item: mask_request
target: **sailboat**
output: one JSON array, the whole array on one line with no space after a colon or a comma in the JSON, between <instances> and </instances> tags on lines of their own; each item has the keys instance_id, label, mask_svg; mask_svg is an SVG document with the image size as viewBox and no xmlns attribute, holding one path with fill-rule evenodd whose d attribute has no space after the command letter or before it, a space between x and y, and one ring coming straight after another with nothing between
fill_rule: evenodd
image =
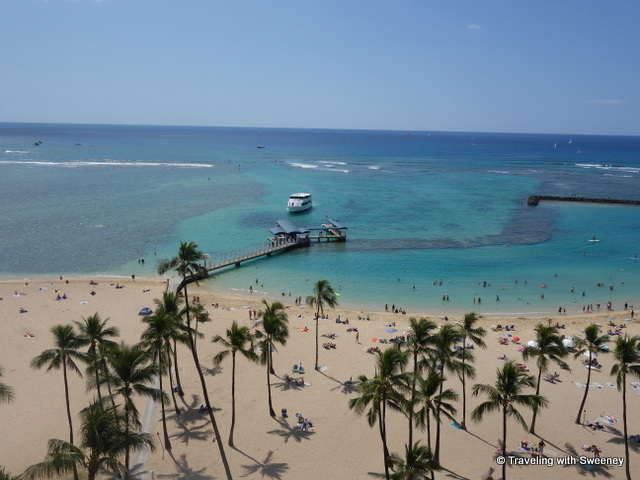
<instances>
[{"instance_id":1,"label":"sailboat","mask_svg":"<svg viewBox=\"0 0 640 480\"><path fill-rule=\"evenodd\" d=\"M262 133L260 132L259 138L259 142L257 146L258 149L264 149L265 147L263 143L262 142Z\"/></svg>"}]
</instances>

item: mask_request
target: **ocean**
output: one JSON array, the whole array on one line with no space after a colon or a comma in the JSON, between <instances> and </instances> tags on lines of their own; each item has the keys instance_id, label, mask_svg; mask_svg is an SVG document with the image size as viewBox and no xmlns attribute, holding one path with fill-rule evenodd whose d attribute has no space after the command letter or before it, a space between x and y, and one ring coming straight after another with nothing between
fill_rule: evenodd
<instances>
[{"instance_id":1,"label":"ocean","mask_svg":"<svg viewBox=\"0 0 640 480\"><path fill-rule=\"evenodd\" d=\"M314 281L327 278L339 293L341 305L356 309L378 310L394 305L407 311L455 315L467 311L496 315L555 314L561 305L570 313L580 313L584 305L613 303L615 310L640 298L640 207L575 203L542 202L537 208L525 205L528 195L583 196L640 200L640 137L578 135L237 128L0 123L0 278L16 279L63 275L98 276L155 276L156 263L175 254L180 241L196 241L213 259L264 243L277 219L288 219L300 227L319 227L329 215L349 228L346 243L316 243L305 249L253 261L217 274L205 284L216 292L248 295L249 286L269 299L310 295ZM289 214L284 207L290 193L312 192L315 208L305 213Z\"/></svg>"}]
</instances>

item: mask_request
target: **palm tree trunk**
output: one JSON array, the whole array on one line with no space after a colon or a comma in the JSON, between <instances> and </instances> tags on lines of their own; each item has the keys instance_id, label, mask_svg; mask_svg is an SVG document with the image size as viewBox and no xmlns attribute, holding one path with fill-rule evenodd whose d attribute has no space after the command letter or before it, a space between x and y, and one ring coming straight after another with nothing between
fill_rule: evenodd
<instances>
[{"instance_id":1,"label":"palm tree trunk","mask_svg":"<svg viewBox=\"0 0 640 480\"><path fill-rule=\"evenodd\" d=\"M578 412L575 423L577 424L581 424L581 416L583 412L583 410L586 404L587 397L589 392L589 388L591 375L591 368L588 368L587 382L584 395L579 409ZM591 352L589 352L589 364L591 364Z\"/></svg>"},{"instance_id":2,"label":"palm tree trunk","mask_svg":"<svg viewBox=\"0 0 640 480\"><path fill-rule=\"evenodd\" d=\"M165 409L164 394L161 397L161 411L163 428L164 436L164 441L166 450L171 451L172 448L167 428L166 421L166 414ZM160 391L163 391L163 384L162 379L163 375L160 367L158 373L159 383L159 387ZM160 349L157 354L158 356L158 365L161 366L161 354ZM174 399L175 402L175 396Z\"/></svg>"},{"instance_id":3,"label":"palm tree trunk","mask_svg":"<svg viewBox=\"0 0 640 480\"><path fill-rule=\"evenodd\" d=\"M466 360L466 336L462 340L462 373L461 379L462 389L462 420L460 424L460 429L466 430L466 380L465 376Z\"/></svg>"},{"instance_id":4,"label":"palm tree trunk","mask_svg":"<svg viewBox=\"0 0 640 480\"><path fill-rule=\"evenodd\" d=\"M414 415L415 397L417 374L417 353L414 353L414 363L412 383L411 399L410 402L408 415L409 425L409 433L408 437L409 441L408 445L413 445L413 421Z\"/></svg>"},{"instance_id":5,"label":"palm tree trunk","mask_svg":"<svg viewBox=\"0 0 640 480\"><path fill-rule=\"evenodd\" d=\"M70 443L73 445L74 441L72 419L70 407L70 402L68 382L67 369L67 365L66 358L63 357L63 374L65 395L67 415L68 418ZM78 474L76 465L74 464L73 468L74 480L78 480Z\"/></svg>"},{"instance_id":6,"label":"palm tree trunk","mask_svg":"<svg viewBox=\"0 0 640 480\"><path fill-rule=\"evenodd\" d=\"M173 376L171 370L171 348L169 342L166 345L166 352L168 356L167 368L169 373L169 377L171 389L171 393L176 415L179 415L181 412L177 404L175 393L173 386L174 382L173 381Z\"/></svg>"},{"instance_id":7,"label":"palm tree trunk","mask_svg":"<svg viewBox=\"0 0 640 480\"><path fill-rule=\"evenodd\" d=\"M388 460L389 456L389 453L387 445L386 430L386 400L383 398L381 402L381 407L378 414L379 418L378 419L379 428L383 449L384 464L385 472L385 476L386 480L390 480L389 464Z\"/></svg>"},{"instance_id":8,"label":"palm tree trunk","mask_svg":"<svg viewBox=\"0 0 640 480\"><path fill-rule=\"evenodd\" d=\"M315 329L315 368L316 372L318 370L319 362L319 315L317 312L316 316Z\"/></svg>"},{"instance_id":9,"label":"palm tree trunk","mask_svg":"<svg viewBox=\"0 0 640 480\"><path fill-rule=\"evenodd\" d=\"M95 376L98 399L101 400L102 398L100 385L99 368L99 364L97 356L94 361Z\"/></svg>"},{"instance_id":10,"label":"palm tree trunk","mask_svg":"<svg viewBox=\"0 0 640 480\"><path fill-rule=\"evenodd\" d=\"M275 375L275 371L273 367L273 347L272 343L269 343L268 358L269 356L269 368L270 374L271 374Z\"/></svg>"},{"instance_id":11,"label":"palm tree trunk","mask_svg":"<svg viewBox=\"0 0 640 480\"><path fill-rule=\"evenodd\" d=\"M173 351L174 369L176 377L176 382L179 396L183 397L184 396L184 392L182 388L181 382L178 365L177 350L177 342L174 338L173 343L174 344Z\"/></svg>"},{"instance_id":12,"label":"palm tree trunk","mask_svg":"<svg viewBox=\"0 0 640 480\"><path fill-rule=\"evenodd\" d=\"M114 409L116 408L114 399L113 401L113 396L111 388L111 382L109 377L107 373L108 372L108 368L106 360L103 355L101 360L102 368L105 376L107 387L107 388L109 395L112 399L112 401Z\"/></svg>"},{"instance_id":13,"label":"palm tree trunk","mask_svg":"<svg viewBox=\"0 0 640 480\"><path fill-rule=\"evenodd\" d=\"M626 390L626 375L623 375L622 391L623 401L623 431L625 450L625 460L626 476L627 480L631 480L630 468L629 461L629 442L627 420L627 413Z\"/></svg>"},{"instance_id":14,"label":"palm tree trunk","mask_svg":"<svg viewBox=\"0 0 640 480\"><path fill-rule=\"evenodd\" d=\"M507 454L506 450L507 434L507 406L503 404L503 427L502 450L502 456L506 459ZM506 460L502 466L502 480L507 480L506 471Z\"/></svg>"},{"instance_id":15,"label":"palm tree trunk","mask_svg":"<svg viewBox=\"0 0 640 480\"><path fill-rule=\"evenodd\" d=\"M235 381L236 367L236 363L235 350L232 353L232 392L231 390L232 398L232 410L231 423L228 444L230 447L234 447L233 436L234 431L236 414L235 409Z\"/></svg>"},{"instance_id":16,"label":"palm tree trunk","mask_svg":"<svg viewBox=\"0 0 640 480\"><path fill-rule=\"evenodd\" d=\"M426 423L427 437L427 445L430 451L431 450L432 450L431 427L430 411L427 411Z\"/></svg>"},{"instance_id":17,"label":"palm tree trunk","mask_svg":"<svg viewBox=\"0 0 640 480\"><path fill-rule=\"evenodd\" d=\"M184 288L185 304L190 347L195 365L197 371L201 386L205 403L214 432L215 437L226 474L227 480L232 480L232 476L221 439L217 424L209 398L206 383L199 360L197 350L194 343L193 335L190 328L191 327L189 310L187 285L185 283Z\"/></svg>"},{"instance_id":18,"label":"palm tree trunk","mask_svg":"<svg viewBox=\"0 0 640 480\"><path fill-rule=\"evenodd\" d=\"M430 412L431 411L427 410L426 424L427 434L427 446L431 452L431 440L432 442L431 435L431 427ZM431 480L435 480L435 474L433 470L431 470Z\"/></svg>"},{"instance_id":19,"label":"palm tree trunk","mask_svg":"<svg viewBox=\"0 0 640 480\"><path fill-rule=\"evenodd\" d=\"M267 353L267 362L266 369L267 377L268 397L269 413L271 417L275 417L276 415L272 405L272 398L270 384L270 367L271 369L270 361L270 357ZM269 348L270 342L267 342L267 348Z\"/></svg>"},{"instance_id":20,"label":"palm tree trunk","mask_svg":"<svg viewBox=\"0 0 640 480\"><path fill-rule=\"evenodd\" d=\"M129 409L127 399L124 399L125 407L124 415L125 427L125 438L127 439L127 443L125 453L125 479L130 479L131 477L129 470L130 460L130 449L128 441L129 439L130 426L129 413Z\"/></svg>"},{"instance_id":21,"label":"palm tree trunk","mask_svg":"<svg viewBox=\"0 0 640 480\"><path fill-rule=\"evenodd\" d=\"M534 434L535 434L535 426L538 412L538 408L533 407L533 414L529 431L529 433ZM536 392L535 396L539 396L540 388L541 377L542 373L542 369L540 367L539 370L537 381Z\"/></svg>"},{"instance_id":22,"label":"palm tree trunk","mask_svg":"<svg viewBox=\"0 0 640 480\"><path fill-rule=\"evenodd\" d=\"M441 425L441 420L440 416L441 410L440 401L436 401L436 411L435 418L437 422L436 425L436 433L435 446L434 459L439 462L440 445ZM443 382L441 382L439 388L439 397L443 396L442 395L443 387Z\"/></svg>"}]
</instances>

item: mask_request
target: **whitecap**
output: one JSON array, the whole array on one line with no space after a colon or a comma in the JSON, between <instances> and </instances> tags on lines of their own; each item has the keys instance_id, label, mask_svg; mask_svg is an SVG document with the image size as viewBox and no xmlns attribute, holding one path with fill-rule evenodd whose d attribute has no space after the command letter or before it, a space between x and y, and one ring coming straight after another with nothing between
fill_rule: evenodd
<instances>
[{"instance_id":1,"label":"whitecap","mask_svg":"<svg viewBox=\"0 0 640 480\"><path fill-rule=\"evenodd\" d=\"M318 168L318 165L307 164L295 162L293 162L289 163L290 166L302 168Z\"/></svg>"},{"instance_id":2,"label":"whitecap","mask_svg":"<svg viewBox=\"0 0 640 480\"><path fill-rule=\"evenodd\" d=\"M40 166L62 166L75 168L80 167L109 167L113 166L134 167L166 167L189 168L211 168L216 165L210 164L184 163L162 162L138 162L132 161L128 162L124 161L113 161L107 160L105 161L88 161L66 162L29 161L6 161L0 162L2 164L20 164Z\"/></svg>"}]
</instances>

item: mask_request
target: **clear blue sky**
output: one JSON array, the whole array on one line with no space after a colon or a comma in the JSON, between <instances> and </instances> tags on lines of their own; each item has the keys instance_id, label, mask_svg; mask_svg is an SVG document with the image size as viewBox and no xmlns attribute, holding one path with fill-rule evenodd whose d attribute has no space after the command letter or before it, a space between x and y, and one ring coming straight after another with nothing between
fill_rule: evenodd
<instances>
[{"instance_id":1,"label":"clear blue sky","mask_svg":"<svg viewBox=\"0 0 640 480\"><path fill-rule=\"evenodd\" d=\"M236 0L0 0L0 121L381 129L467 131L640 134L640 1L630 0Z\"/></svg>"}]
</instances>

